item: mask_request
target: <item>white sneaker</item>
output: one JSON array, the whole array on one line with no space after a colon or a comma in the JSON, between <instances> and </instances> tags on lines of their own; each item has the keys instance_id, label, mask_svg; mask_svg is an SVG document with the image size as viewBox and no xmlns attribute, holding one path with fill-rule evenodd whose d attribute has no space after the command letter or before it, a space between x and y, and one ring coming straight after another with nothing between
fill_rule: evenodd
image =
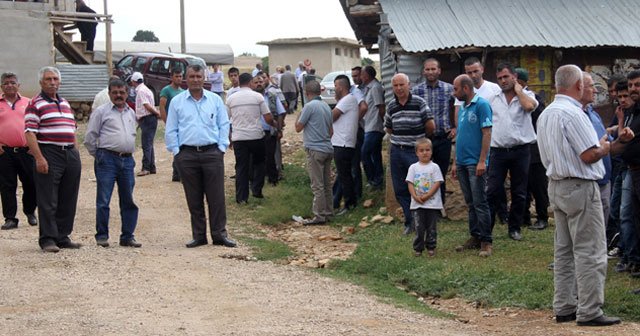
<instances>
[{"instance_id":1,"label":"white sneaker","mask_svg":"<svg viewBox=\"0 0 640 336\"><path fill-rule=\"evenodd\" d=\"M608 255L608 259L615 259L619 257L619 249L620 248L616 247L612 249L606 254Z\"/></svg>"},{"instance_id":2,"label":"white sneaker","mask_svg":"<svg viewBox=\"0 0 640 336\"><path fill-rule=\"evenodd\" d=\"M293 220L298 223L303 224L304 222L304 221L303 217L297 215L293 215L292 217L292 221Z\"/></svg>"}]
</instances>

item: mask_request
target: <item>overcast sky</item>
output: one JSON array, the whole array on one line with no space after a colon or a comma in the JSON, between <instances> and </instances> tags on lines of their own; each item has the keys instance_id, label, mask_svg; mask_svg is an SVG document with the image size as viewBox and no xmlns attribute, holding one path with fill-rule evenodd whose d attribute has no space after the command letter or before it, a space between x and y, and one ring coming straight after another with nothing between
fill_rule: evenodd
<instances>
[{"instance_id":1,"label":"overcast sky","mask_svg":"<svg viewBox=\"0 0 640 336\"><path fill-rule=\"evenodd\" d=\"M236 56L246 51L261 56L268 56L268 47L255 45L259 41L266 41L278 38L307 37L347 37L355 40L355 36L346 18L338 0L184 0L186 23L186 41L197 43L230 44ZM180 0L108 0L108 12L113 15L112 36L113 41L131 41L137 30L151 30L163 42L180 42ZM103 0L85 0L86 4L99 13L104 13ZM104 24L99 24L95 40L105 41Z\"/></svg>"}]
</instances>

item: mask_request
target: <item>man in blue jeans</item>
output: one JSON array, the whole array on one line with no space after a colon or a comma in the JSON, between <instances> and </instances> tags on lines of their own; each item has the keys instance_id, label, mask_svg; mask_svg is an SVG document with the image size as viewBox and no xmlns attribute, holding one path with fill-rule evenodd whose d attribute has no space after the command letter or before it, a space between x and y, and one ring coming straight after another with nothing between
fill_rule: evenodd
<instances>
[{"instance_id":1,"label":"man in blue jeans","mask_svg":"<svg viewBox=\"0 0 640 336\"><path fill-rule=\"evenodd\" d=\"M461 246L456 247L456 251L460 252L471 249L480 249L479 255L484 258L492 255L492 236L490 218L490 212L485 190L487 175L488 155L491 139L492 125L492 111L488 101L476 94L473 89L473 82L468 75L460 75L454 81L454 96L463 103L458 114L456 149L456 155L452 167L452 177L458 179L468 208L470 238Z\"/></svg>"},{"instance_id":2,"label":"man in blue jeans","mask_svg":"<svg viewBox=\"0 0 640 336\"><path fill-rule=\"evenodd\" d=\"M385 131L390 134L390 163L391 175L395 197L403 211L405 221L403 234L408 235L413 231L413 222L410 207L411 198L406 181L405 181L409 167L418 160L415 151L415 144L416 140L432 135L435 129L433 117L425 100L415 95L411 95L408 76L402 72L392 76L392 83L394 98L388 105L384 121Z\"/></svg>"},{"instance_id":3,"label":"man in blue jeans","mask_svg":"<svg viewBox=\"0 0 640 336\"><path fill-rule=\"evenodd\" d=\"M134 173L135 162L132 155L135 148L136 126L136 119L135 112L126 104L127 88L125 81L115 79L110 82L108 87L110 102L101 106L91 114L84 143L90 154L95 157L94 168L97 181L96 206L96 241L99 246L108 247L109 230L108 226L110 210L109 206L114 186L117 182L122 228L119 245L137 248L143 246L135 240L134 235L138 217L138 208L133 200L133 190L135 182Z\"/></svg>"}]
</instances>

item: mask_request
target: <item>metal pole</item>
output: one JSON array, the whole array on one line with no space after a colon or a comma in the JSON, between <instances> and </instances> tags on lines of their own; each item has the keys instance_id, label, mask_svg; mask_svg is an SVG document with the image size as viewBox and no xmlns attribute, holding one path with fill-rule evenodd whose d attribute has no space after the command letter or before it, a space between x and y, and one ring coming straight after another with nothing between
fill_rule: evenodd
<instances>
[{"instance_id":1,"label":"metal pole","mask_svg":"<svg viewBox=\"0 0 640 336\"><path fill-rule=\"evenodd\" d=\"M111 26L111 19L108 14L107 4L108 0L104 0L104 13L107 17L105 18L106 30L106 45L105 49L106 57L106 61L108 68L108 74L110 77L113 73L112 47Z\"/></svg>"},{"instance_id":2,"label":"metal pole","mask_svg":"<svg viewBox=\"0 0 640 336\"><path fill-rule=\"evenodd\" d=\"M184 4L184 0L180 0L180 19L181 39L181 53L186 53L186 48L185 29L185 25Z\"/></svg>"}]
</instances>

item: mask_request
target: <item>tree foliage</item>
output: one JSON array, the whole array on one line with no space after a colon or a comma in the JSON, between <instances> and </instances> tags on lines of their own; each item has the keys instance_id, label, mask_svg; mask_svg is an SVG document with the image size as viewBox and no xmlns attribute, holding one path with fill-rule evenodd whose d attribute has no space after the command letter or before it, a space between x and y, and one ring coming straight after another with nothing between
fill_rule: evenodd
<instances>
[{"instance_id":1,"label":"tree foliage","mask_svg":"<svg viewBox=\"0 0 640 336\"><path fill-rule=\"evenodd\" d=\"M132 40L132 42L160 42L159 38L155 36L155 32L148 30L138 30Z\"/></svg>"},{"instance_id":2,"label":"tree foliage","mask_svg":"<svg viewBox=\"0 0 640 336\"><path fill-rule=\"evenodd\" d=\"M361 64L362 66L373 65L374 63L375 62L371 59L367 57L365 57L361 60Z\"/></svg>"}]
</instances>

